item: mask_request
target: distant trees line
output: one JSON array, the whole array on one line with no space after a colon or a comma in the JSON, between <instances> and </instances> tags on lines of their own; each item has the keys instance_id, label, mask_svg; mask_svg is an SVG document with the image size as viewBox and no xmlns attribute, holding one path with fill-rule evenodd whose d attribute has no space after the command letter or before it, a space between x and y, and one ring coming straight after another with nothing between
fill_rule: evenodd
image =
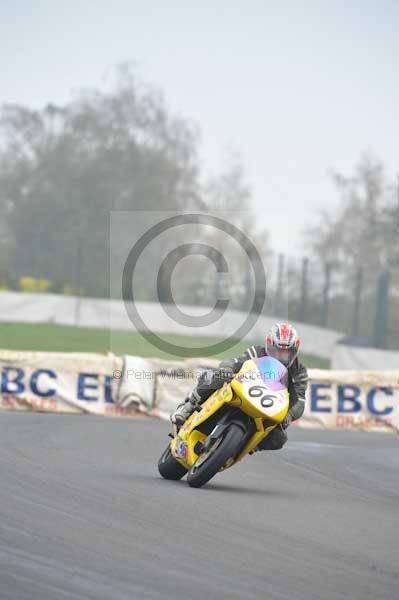
<instances>
[{"instance_id":1,"label":"distant trees line","mask_svg":"<svg viewBox=\"0 0 399 600\"><path fill-rule=\"evenodd\" d=\"M333 172L332 176L339 193L339 200L335 206L322 208L314 223L307 227L304 233L308 258L286 261L286 274L289 287L290 306L291 314L298 319L341 330L358 342L382 347L399 348L399 321L397 317L399 306L399 179L390 182L380 161L368 151L360 159L353 173L347 176Z\"/></svg>"},{"instance_id":2,"label":"distant trees line","mask_svg":"<svg viewBox=\"0 0 399 600\"><path fill-rule=\"evenodd\" d=\"M108 89L83 93L64 106L47 105L41 111L18 105L4 105L0 112L0 288L73 293L102 297L111 296L109 265L109 213L113 210L235 210L245 208L248 212L244 230L255 242L269 266L272 255L264 225L251 216L251 195L240 158L232 157L220 175L207 180L201 166L199 128L189 120L173 113L158 90L142 82L130 67L122 66L117 69L114 84ZM341 329L353 336L374 337L376 318L386 324L387 340L380 342L392 346L399 337L396 315L399 307L396 292L399 286L399 203L398 182L389 181L380 160L366 152L351 175L331 173L340 198L335 207L321 207L319 217L304 230L305 257L288 257L271 276L275 283L267 310L274 312L286 304L292 318ZM188 268L182 280L180 301L207 304L218 285L211 286ZM236 283L235 306L248 307L245 273ZM148 299L145 276L142 281L142 298Z\"/></svg>"},{"instance_id":3,"label":"distant trees line","mask_svg":"<svg viewBox=\"0 0 399 600\"><path fill-rule=\"evenodd\" d=\"M110 293L109 262L109 215L111 210L203 210L228 206L233 210L242 204L250 210L250 195L240 158L232 157L227 162L225 171L207 181L201 168L199 130L195 124L171 111L159 90L142 82L131 68L122 65L116 69L113 86L109 89L83 93L65 106L48 105L40 111L17 105L4 105L0 114L0 287L19 289L38 288L60 293L71 292L106 298ZM266 252L267 242L265 233L262 242Z\"/></svg>"}]
</instances>

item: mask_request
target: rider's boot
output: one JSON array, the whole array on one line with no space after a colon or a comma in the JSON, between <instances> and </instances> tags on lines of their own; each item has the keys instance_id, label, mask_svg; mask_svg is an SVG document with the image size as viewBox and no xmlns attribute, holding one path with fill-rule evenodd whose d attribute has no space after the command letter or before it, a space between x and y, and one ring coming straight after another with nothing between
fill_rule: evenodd
<instances>
[{"instance_id":1,"label":"rider's boot","mask_svg":"<svg viewBox=\"0 0 399 600\"><path fill-rule=\"evenodd\" d=\"M196 390L194 390L185 400L185 401L178 405L175 410L170 417L172 423L176 428L177 433L181 427L185 422L193 413L201 402L201 399Z\"/></svg>"},{"instance_id":2,"label":"rider's boot","mask_svg":"<svg viewBox=\"0 0 399 600\"><path fill-rule=\"evenodd\" d=\"M282 448L287 441L287 434L283 426L281 424L275 428L265 439L261 441L259 445L252 450L249 454L251 455L259 451L268 450L277 450Z\"/></svg>"}]
</instances>

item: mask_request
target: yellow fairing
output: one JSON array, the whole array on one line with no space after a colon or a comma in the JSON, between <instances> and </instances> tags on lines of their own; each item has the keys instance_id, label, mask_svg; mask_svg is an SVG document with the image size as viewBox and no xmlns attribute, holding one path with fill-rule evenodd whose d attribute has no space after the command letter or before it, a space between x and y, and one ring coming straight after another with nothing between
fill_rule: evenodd
<instances>
[{"instance_id":1,"label":"yellow fairing","mask_svg":"<svg viewBox=\"0 0 399 600\"><path fill-rule=\"evenodd\" d=\"M233 397L233 393L229 384L225 383L222 388L216 391L202 404L200 412L195 411L180 429L178 435L171 442L171 451L175 458L186 468L190 468L194 463L198 457L194 450L197 442L202 442L208 437L197 429L197 427L220 409L224 404L228 403L233 405L240 406L241 401L238 397Z\"/></svg>"},{"instance_id":2,"label":"yellow fairing","mask_svg":"<svg viewBox=\"0 0 399 600\"><path fill-rule=\"evenodd\" d=\"M231 383L231 387L241 400L241 410L256 420L258 418L267 419L276 424L280 423L287 414L289 406L289 395L286 389L279 392L271 392L275 399L273 410L266 410L260 406L256 406L255 402L251 402L248 396L248 388L252 385L265 385L264 381L257 376L258 370L256 365L251 359L244 363L242 368Z\"/></svg>"}]
</instances>

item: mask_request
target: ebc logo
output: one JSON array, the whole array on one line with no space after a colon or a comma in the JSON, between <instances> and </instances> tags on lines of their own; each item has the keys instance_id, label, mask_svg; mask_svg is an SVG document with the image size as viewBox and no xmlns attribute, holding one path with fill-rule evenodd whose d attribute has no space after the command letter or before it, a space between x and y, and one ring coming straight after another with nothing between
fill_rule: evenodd
<instances>
[{"instance_id":1,"label":"ebc logo","mask_svg":"<svg viewBox=\"0 0 399 600\"><path fill-rule=\"evenodd\" d=\"M0 374L0 394L23 398L25 394L35 396L41 398L52 398L56 399L58 393L57 389L58 377L57 372L51 369L39 368L32 371L8 365L2 368ZM76 382L75 375L68 380L66 384L78 401L89 402L100 402L102 398L106 404L113 404L112 391L112 376L106 374L103 380L99 373L80 372L76 374Z\"/></svg>"},{"instance_id":2,"label":"ebc logo","mask_svg":"<svg viewBox=\"0 0 399 600\"><path fill-rule=\"evenodd\" d=\"M327 413L337 412L337 414L350 413L359 413L365 411L375 416L384 417L392 414L395 410L394 393L394 388L384 386L374 387L370 389L362 389L360 386L345 384L335 386L327 383L313 383L310 388L310 412Z\"/></svg>"}]
</instances>

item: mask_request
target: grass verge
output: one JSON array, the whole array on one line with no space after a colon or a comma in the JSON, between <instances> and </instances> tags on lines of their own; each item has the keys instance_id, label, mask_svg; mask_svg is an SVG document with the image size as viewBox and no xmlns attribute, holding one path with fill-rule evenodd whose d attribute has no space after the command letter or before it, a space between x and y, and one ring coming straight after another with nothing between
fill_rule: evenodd
<instances>
[{"instance_id":1,"label":"grass verge","mask_svg":"<svg viewBox=\"0 0 399 600\"><path fill-rule=\"evenodd\" d=\"M160 350L148 340L144 339L138 332L121 331L50 324L10 323L0 323L0 348L15 350L78 352L96 352L105 353L111 351L117 354L127 354L148 357L170 358L170 356ZM182 353L182 357L189 357L189 346L213 344L219 340L213 337L197 336L181 336L173 334L162 334L163 339L187 349ZM308 368L329 368L329 361L325 359L309 354L301 354L301 359ZM239 341L227 351L214 356L218 358L237 356L247 348L252 342L245 341Z\"/></svg>"}]
</instances>

